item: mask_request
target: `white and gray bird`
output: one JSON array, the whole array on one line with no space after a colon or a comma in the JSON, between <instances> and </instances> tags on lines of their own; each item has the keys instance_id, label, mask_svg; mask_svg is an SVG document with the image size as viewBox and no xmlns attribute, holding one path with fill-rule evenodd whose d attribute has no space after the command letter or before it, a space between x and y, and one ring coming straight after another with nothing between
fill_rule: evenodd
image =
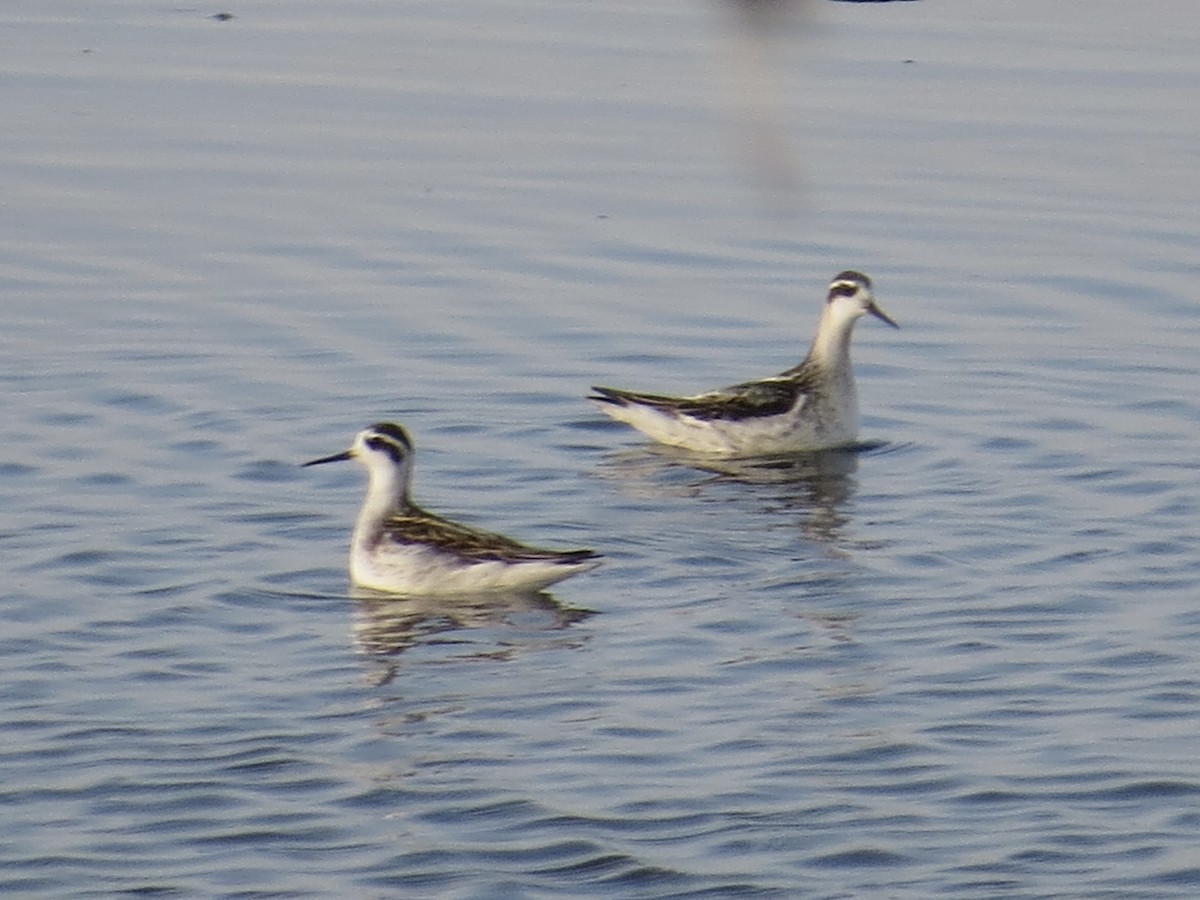
<instances>
[{"instance_id":1,"label":"white and gray bird","mask_svg":"<svg viewBox=\"0 0 1200 900\"><path fill-rule=\"evenodd\" d=\"M857 271L843 271L831 281L817 331L805 360L778 375L690 396L675 397L596 386L590 398L609 416L634 427L660 443L705 453L746 457L818 450L853 445L858 433L858 398L850 357L851 337L855 323L867 313L897 328L897 323L876 303L870 278Z\"/></svg>"},{"instance_id":2,"label":"white and gray bird","mask_svg":"<svg viewBox=\"0 0 1200 900\"><path fill-rule=\"evenodd\" d=\"M591 550L556 551L527 546L507 537L454 522L424 510L410 499L413 446L403 427L385 421L358 432L349 450L302 464L308 466L354 459L368 470L368 488L351 536L349 568L351 580L357 585L381 591L409 596L437 596L536 591L575 574L595 568L603 560Z\"/></svg>"}]
</instances>

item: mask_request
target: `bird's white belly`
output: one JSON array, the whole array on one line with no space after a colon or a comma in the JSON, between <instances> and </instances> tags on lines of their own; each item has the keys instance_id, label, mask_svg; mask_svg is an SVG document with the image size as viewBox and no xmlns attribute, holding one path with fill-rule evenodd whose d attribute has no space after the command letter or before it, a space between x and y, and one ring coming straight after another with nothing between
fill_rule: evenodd
<instances>
[{"instance_id":1,"label":"bird's white belly","mask_svg":"<svg viewBox=\"0 0 1200 900\"><path fill-rule=\"evenodd\" d=\"M500 560L466 561L454 555L425 546L393 544L380 547L355 546L351 553L350 572L352 581L357 585L391 593L434 596L529 590L536 590L596 565L599 561L588 561L575 564L540 560L504 561Z\"/></svg>"},{"instance_id":2,"label":"bird's white belly","mask_svg":"<svg viewBox=\"0 0 1200 900\"><path fill-rule=\"evenodd\" d=\"M661 443L698 452L725 455L748 456L811 451L848 445L856 440L858 428L857 405L851 393L838 408L831 409L821 405L807 405L784 414L754 419L719 419L705 420L664 412L649 406L604 404L600 408L613 418L628 424Z\"/></svg>"}]
</instances>

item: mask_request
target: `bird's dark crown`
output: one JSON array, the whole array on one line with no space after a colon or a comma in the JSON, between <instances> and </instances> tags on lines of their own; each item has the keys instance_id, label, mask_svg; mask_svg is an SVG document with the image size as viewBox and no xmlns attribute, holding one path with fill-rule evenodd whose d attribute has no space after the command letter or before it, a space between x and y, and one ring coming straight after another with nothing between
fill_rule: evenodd
<instances>
[{"instance_id":1,"label":"bird's dark crown","mask_svg":"<svg viewBox=\"0 0 1200 900\"><path fill-rule=\"evenodd\" d=\"M397 463L412 451L412 443L405 430L398 424L387 422L373 424L370 429L371 434L365 438L364 442L370 449L386 453Z\"/></svg>"},{"instance_id":2,"label":"bird's dark crown","mask_svg":"<svg viewBox=\"0 0 1200 900\"><path fill-rule=\"evenodd\" d=\"M864 289L870 292L872 285L868 276L853 270L847 270L840 273L831 281L827 300L831 301L837 297L849 297Z\"/></svg>"}]
</instances>

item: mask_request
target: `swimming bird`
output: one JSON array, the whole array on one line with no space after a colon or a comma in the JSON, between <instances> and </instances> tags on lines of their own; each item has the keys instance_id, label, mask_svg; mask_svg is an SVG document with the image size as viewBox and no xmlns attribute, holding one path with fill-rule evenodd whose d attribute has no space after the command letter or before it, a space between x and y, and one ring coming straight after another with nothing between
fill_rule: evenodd
<instances>
[{"instance_id":1,"label":"swimming bird","mask_svg":"<svg viewBox=\"0 0 1200 900\"><path fill-rule=\"evenodd\" d=\"M368 470L368 489L352 533L349 565L351 580L357 585L391 593L418 596L536 591L572 575L595 568L602 559L591 550L556 551L530 547L501 535L458 524L422 509L410 497L414 445L402 426L382 421L359 432L348 450L302 464L308 466L355 459Z\"/></svg>"},{"instance_id":2,"label":"swimming bird","mask_svg":"<svg viewBox=\"0 0 1200 900\"><path fill-rule=\"evenodd\" d=\"M850 341L855 322L868 313L898 329L898 324L877 304L869 276L850 270L839 273L830 283L822 316L807 356L801 363L775 376L686 397L675 397L594 386L590 397L608 416L632 426L660 443L696 451L727 456L757 456L835 448L855 443L858 429L857 392L850 359Z\"/></svg>"}]
</instances>

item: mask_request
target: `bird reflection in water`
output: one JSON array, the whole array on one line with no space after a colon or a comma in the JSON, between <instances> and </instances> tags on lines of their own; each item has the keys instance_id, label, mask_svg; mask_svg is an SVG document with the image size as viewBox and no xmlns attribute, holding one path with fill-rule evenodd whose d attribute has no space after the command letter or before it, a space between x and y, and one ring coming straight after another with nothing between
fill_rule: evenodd
<instances>
[{"instance_id":1,"label":"bird reflection in water","mask_svg":"<svg viewBox=\"0 0 1200 900\"><path fill-rule=\"evenodd\" d=\"M860 454L877 449L882 443L864 443L853 447L785 455L739 459L695 453L670 447L655 445L609 454L602 464L602 474L620 482L626 492L648 497L672 494L679 496L698 496L724 484L750 485L766 512L800 513L800 531L804 538L825 548L825 552L839 556L838 544L850 517L846 509L856 487L855 475Z\"/></svg>"},{"instance_id":2,"label":"bird reflection in water","mask_svg":"<svg viewBox=\"0 0 1200 900\"><path fill-rule=\"evenodd\" d=\"M697 467L710 472L720 479L749 485L772 486L772 501L784 509L804 512L800 524L801 532L806 539L830 547L836 543L849 519L845 509L853 493L855 482L851 476L857 471L859 448L852 448L741 460L713 460L700 462Z\"/></svg>"},{"instance_id":3,"label":"bird reflection in water","mask_svg":"<svg viewBox=\"0 0 1200 900\"><path fill-rule=\"evenodd\" d=\"M567 633L568 628L595 614L590 610L566 606L547 593L504 593L430 598L396 596L357 587L351 592L356 604L353 629L356 647L366 658L381 664L368 679L377 686L389 683L397 673L397 655L421 646L433 650L438 658L503 660L531 650L582 646L587 636Z\"/></svg>"}]
</instances>

